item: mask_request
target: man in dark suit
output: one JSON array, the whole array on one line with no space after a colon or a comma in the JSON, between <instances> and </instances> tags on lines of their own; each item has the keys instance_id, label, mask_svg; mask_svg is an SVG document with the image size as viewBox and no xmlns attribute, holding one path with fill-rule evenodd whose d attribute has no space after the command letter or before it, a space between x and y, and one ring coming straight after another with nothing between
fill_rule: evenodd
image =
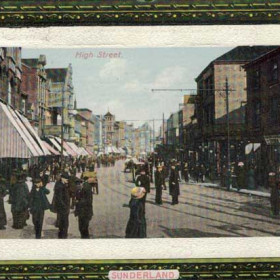
<instances>
[{"instance_id":1,"label":"man in dark suit","mask_svg":"<svg viewBox=\"0 0 280 280\"><path fill-rule=\"evenodd\" d=\"M81 238L90 238L89 231L89 222L91 221L93 214L93 197L92 186L93 185L88 182L89 177L84 177L85 181L81 188L77 192L76 197L77 203L76 201L75 216L78 216L79 227L80 235L81 233Z\"/></svg>"},{"instance_id":2,"label":"man in dark suit","mask_svg":"<svg viewBox=\"0 0 280 280\"><path fill-rule=\"evenodd\" d=\"M50 209L50 204L46 196L46 195L50 193L50 192L43 183L41 178L38 177L33 179L33 185L30 194L29 204L30 212L32 215L32 219L34 226L36 239L40 239L41 235L44 217L45 210Z\"/></svg>"},{"instance_id":3,"label":"man in dark suit","mask_svg":"<svg viewBox=\"0 0 280 280\"><path fill-rule=\"evenodd\" d=\"M56 182L54 189L54 195L52 204L53 208L53 211L57 213L57 225L59 229L58 236L58 238L62 239L66 239L68 235L69 220L70 206L70 199L69 182L68 184L69 177L68 173L64 172L63 172L60 180Z\"/></svg>"},{"instance_id":4,"label":"man in dark suit","mask_svg":"<svg viewBox=\"0 0 280 280\"><path fill-rule=\"evenodd\" d=\"M179 194L180 196L180 192L179 181L180 181L179 174L178 170L176 168L176 164L174 161L171 166L171 170L169 180L169 193L172 197L172 203L170 204L174 205L179 203L178 198Z\"/></svg>"}]
</instances>

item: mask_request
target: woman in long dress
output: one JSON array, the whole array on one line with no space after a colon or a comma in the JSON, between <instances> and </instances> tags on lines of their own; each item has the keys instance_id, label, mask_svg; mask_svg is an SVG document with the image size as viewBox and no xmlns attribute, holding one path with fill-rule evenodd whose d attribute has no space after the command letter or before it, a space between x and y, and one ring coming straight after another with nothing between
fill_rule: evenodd
<instances>
[{"instance_id":1,"label":"woman in long dress","mask_svg":"<svg viewBox=\"0 0 280 280\"><path fill-rule=\"evenodd\" d=\"M126 231L126 238L145 238L146 236L146 229L145 208L145 202L144 198L146 193L145 188L141 187L134 187L131 192L131 199L129 203L130 211L130 215L129 220L127 224Z\"/></svg>"}]
</instances>

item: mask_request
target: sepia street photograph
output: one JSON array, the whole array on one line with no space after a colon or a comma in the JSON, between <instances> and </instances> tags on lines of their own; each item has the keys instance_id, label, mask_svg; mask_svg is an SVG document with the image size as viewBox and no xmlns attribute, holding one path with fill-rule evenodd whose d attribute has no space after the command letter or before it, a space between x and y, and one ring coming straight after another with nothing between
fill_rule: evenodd
<instances>
[{"instance_id":1,"label":"sepia street photograph","mask_svg":"<svg viewBox=\"0 0 280 280\"><path fill-rule=\"evenodd\" d=\"M46 48L0 47L0 239L81 239L120 238L195 238L218 237L280 237L280 45L241 45L232 47L106 48Z\"/></svg>"}]
</instances>

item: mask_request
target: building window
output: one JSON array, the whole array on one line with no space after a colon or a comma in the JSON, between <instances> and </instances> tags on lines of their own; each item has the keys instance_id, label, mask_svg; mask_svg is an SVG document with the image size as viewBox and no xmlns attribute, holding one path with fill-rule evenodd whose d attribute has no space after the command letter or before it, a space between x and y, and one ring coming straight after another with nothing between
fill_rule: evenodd
<instances>
[{"instance_id":1,"label":"building window","mask_svg":"<svg viewBox=\"0 0 280 280\"><path fill-rule=\"evenodd\" d=\"M277 81L278 79L278 64L277 62L273 62L272 65L272 74L271 72L272 81Z\"/></svg>"},{"instance_id":2,"label":"building window","mask_svg":"<svg viewBox=\"0 0 280 280\"><path fill-rule=\"evenodd\" d=\"M253 88L255 89L259 89L260 87L260 70L258 69L254 71L253 76Z\"/></svg>"},{"instance_id":3,"label":"building window","mask_svg":"<svg viewBox=\"0 0 280 280\"><path fill-rule=\"evenodd\" d=\"M280 113L279 115L279 99L274 99L270 100L270 122L273 124L278 123L280 118L279 117Z\"/></svg>"},{"instance_id":4,"label":"building window","mask_svg":"<svg viewBox=\"0 0 280 280\"><path fill-rule=\"evenodd\" d=\"M25 115L26 111L26 100L24 99L22 99L22 111Z\"/></svg>"},{"instance_id":5,"label":"building window","mask_svg":"<svg viewBox=\"0 0 280 280\"><path fill-rule=\"evenodd\" d=\"M261 110L261 106L260 102L256 102L254 105L254 125L255 127L259 127L260 125Z\"/></svg>"},{"instance_id":6,"label":"building window","mask_svg":"<svg viewBox=\"0 0 280 280\"><path fill-rule=\"evenodd\" d=\"M12 95L12 81L9 81L8 84L8 100L7 101L8 105L11 105Z\"/></svg>"}]
</instances>

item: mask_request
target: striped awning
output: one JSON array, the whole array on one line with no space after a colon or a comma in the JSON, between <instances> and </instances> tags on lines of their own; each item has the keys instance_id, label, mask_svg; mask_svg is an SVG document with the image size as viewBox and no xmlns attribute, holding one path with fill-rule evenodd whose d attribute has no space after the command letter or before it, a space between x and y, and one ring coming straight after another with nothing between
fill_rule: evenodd
<instances>
[{"instance_id":1,"label":"striped awning","mask_svg":"<svg viewBox=\"0 0 280 280\"><path fill-rule=\"evenodd\" d=\"M41 149L44 153L44 155L49 155L51 154L47 148L44 145L42 141L30 123L27 118L19 113L20 112L14 111L21 120L22 121L29 132L33 137Z\"/></svg>"},{"instance_id":2,"label":"striped awning","mask_svg":"<svg viewBox=\"0 0 280 280\"><path fill-rule=\"evenodd\" d=\"M61 145L53 138L49 138L50 141L56 149L60 152L61 152ZM63 149L63 154L64 156L68 156L67 152L64 150Z\"/></svg>"},{"instance_id":3,"label":"striped awning","mask_svg":"<svg viewBox=\"0 0 280 280\"><path fill-rule=\"evenodd\" d=\"M30 134L30 133L26 126L26 122L21 118L21 115L8 106L1 102L0 103L0 133L1 137L0 146L0 158L28 158L41 156L45 155L44 151L40 146L36 140L35 136ZM28 120L26 120L29 124ZM36 137L37 135L35 131Z\"/></svg>"},{"instance_id":4,"label":"striped awning","mask_svg":"<svg viewBox=\"0 0 280 280\"><path fill-rule=\"evenodd\" d=\"M80 155L87 156L89 155L87 151L82 147L80 147L79 150Z\"/></svg>"},{"instance_id":5,"label":"striped awning","mask_svg":"<svg viewBox=\"0 0 280 280\"><path fill-rule=\"evenodd\" d=\"M76 144L71 142L67 142L67 143L71 148L77 155L78 157L80 155L79 150L79 149L76 145Z\"/></svg>"},{"instance_id":6,"label":"striped awning","mask_svg":"<svg viewBox=\"0 0 280 280\"><path fill-rule=\"evenodd\" d=\"M91 157L92 156L94 155L93 152L91 152L89 148L85 148L85 149Z\"/></svg>"},{"instance_id":7,"label":"striped awning","mask_svg":"<svg viewBox=\"0 0 280 280\"><path fill-rule=\"evenodd\" d=\"M51 154L56 155L60 155L60 153L55 149L50 146L47 142L43 141L42 141L44 146L48 149Z\"/></svg>"}]
</instances>

